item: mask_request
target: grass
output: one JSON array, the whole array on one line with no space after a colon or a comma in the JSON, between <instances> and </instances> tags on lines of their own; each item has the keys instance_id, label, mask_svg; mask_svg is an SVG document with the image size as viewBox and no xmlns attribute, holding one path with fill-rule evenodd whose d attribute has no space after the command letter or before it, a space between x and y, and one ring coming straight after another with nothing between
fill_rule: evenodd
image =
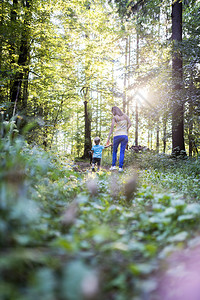
<instances>
[{"instance_id":1,"label":"grass","mask_svg":"<svg viewBox=\"0 0 200 300\"><path fill-rule=\"evenodd\" d=\"M73 162L54 153L46 153L37 148L30 148L21 138L11 141L5 138L1 143L1 176L0 191L1 195L0 210L0 235L1 239L0 262L0 287L1 299L20 300L31 300L37 298L45 300L55 299L60 300L98 299L135 300L150 297L151 293L156 289L158 282L156 275L160 267L160 261L166 259L171 252L189 245L192 239L196 237L199 226L200 207L199 203L200 189L199 177L200 165L198 160L189 159L183 160L174 160L168 156L149 153L138 154L126 153L126 162L124 174L113 173L103 170L98 173L92 173L88 170L83 172L75 171ZM110 157L105 157L102 163L109 165Z\"/></svg>"}]
</instances>

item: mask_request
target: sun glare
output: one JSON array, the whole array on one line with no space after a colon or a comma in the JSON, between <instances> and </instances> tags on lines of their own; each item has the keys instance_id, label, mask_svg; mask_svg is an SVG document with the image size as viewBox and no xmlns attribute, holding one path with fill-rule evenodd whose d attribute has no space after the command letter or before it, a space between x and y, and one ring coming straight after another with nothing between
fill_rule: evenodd
<instances>
[{"instance_id":1,"label":"sun glare","mask_svg":"<svg viewBox=\"0 0 200 300\"><path fill-rule=\"evenodd\" d=\"M147 87L142 87L144 88L139 88L138 87L137 92L139 95L140 96L145 99L147 99L148 94L148 90Z\"/></svg>"},{"instance_id":2,"label":"sun glare","mask_svg":"<svg viewBox=\"0 0 200 300\"><path fill-rule=\"evenodd\" d=\"M148 88L146 87L141 87L143 88L138 88L134 93L134 97L136 101L137 99L138 104L143 105L141 106L146 106L148 103Z\"/></svg>"}]
</instances>

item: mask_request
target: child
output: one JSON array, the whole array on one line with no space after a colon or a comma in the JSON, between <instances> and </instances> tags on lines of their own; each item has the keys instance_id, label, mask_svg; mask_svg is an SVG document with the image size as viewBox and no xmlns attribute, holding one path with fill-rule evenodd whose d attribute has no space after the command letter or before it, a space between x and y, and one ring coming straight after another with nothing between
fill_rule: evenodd
<instances>
[{"instance_id":1,"label":"child","mask_svg":"<svg viewBox=\"0 0 200 300\"><path fill-rule=\"evenodd\" d=\"M105 146L100 145L100 139L99 137L95 137L94 141L95 145L92 148L92 156L93 154L92 163L92 170L94 173L95 169L94 170L95 163L97 163L98 171L100 170L100 167L102 155L102 150L105 148L107 148L112 145L112 144Z\"/></svg>"}]
</instances>

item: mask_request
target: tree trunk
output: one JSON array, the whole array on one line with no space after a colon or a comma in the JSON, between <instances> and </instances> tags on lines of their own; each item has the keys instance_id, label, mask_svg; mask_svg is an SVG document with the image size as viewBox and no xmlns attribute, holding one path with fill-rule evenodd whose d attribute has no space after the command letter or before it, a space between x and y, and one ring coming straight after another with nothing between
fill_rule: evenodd
<instances>
[{"instance_id":1,"label":"tree trunk","mask_svg":"<svg viewBox=\"0 0 200 300\"><path fill-rule=\"evenodd\" d=\"M24 73L23 82L23 89L22 100L24 107L27 107L28 101L28 94L29 78L29 68L27 68Z\"/></svg>"},{"instance_id":2,"label":"tree trunk","mask_svg":"<svg viewBox=\"0 0 200 300\"><path fill-rule=\"evenodd\" d=\"M193 116L193 109L191 101L189 103L189 137L188 135L189 141L189 156L192 156L193 150L193 146L194 142L193 137L193 118L192 120Z\"/></svg>"},{"instance_id":3,"label":"tree trunk","mask_svg":"<svg viewBox=\"0 0 200 300\"><path fill-rule=\"evenodd\" d=\"M136 100L135 109L136 110L135 113L136 117L135 124L136 128L135 126L135 146L138 146L138 139L139 123L138 108L137 98ZM139 66L139 35L137 32L136 45L136 64L138 68Z\"/></svg>"},{"instance_id":4,"label":"tree trunk","mask_svg":"<svg viewBox=\"0 0 200 300\"><path fill-rule=\"evenodd\" d=\"M83 87L82 90L84 97L84 108L85 126L85 131L84 148L84 153L82 157L83 158L89 158L89 151L90 151L92 147L91 136L91 118L88 107L88 99L87 101L88 95L88 87Z\"/></svg>"},{"instance_id":5,"label":"tree trunk","mask_svg":"<svg viewBox=\"0 0 200 300\"><path fill-rule=\"evenodd\" d=\"M17 40L18 36L17 27L17 16L18 0L13 0L11 12L10 19L10 24L11 30L9 40L10 43L9 52L10 59L11 69L14 67L12 65L15 61L14 56L17 52Z\"/></svg>"},{"instance_id":6,"label":"tree trunk","mask_svg":"<svg viewBox=\"0 0 200 300\"><path fill-rule=\"evenodd\" d=\"M147 147L150 148L150 118L148 121L148 132L147 143Z\"/></svg>"},{"instance_id":7,"label":"tree trunk","mask_svg":"<svg viewBox=\"0 0 200 300\"><path fill-rule=\"evenodd\" d=\"M96 136L100 135L99 134L98 129L99 125L98 127L99 123L98 125L99 121L99 101L100 93L101 92L97 93L97 99L96 114L96 122L95 120L96 125L95 123L96 129ZM97 84L97 90L98 92L98 88L100 84L98 82Z\"/></svg>"},{"instance_id":8,"label":"tree trunk","mask_svg":"<svg viewBox=\"0 0 200 300\"><path fill-rule=\"evenodd\" d=\"M150 148L153 149L153 134L152 129L151 127L150 134Z\"/></svg>"},{"instance_id":9,"label":"tree trunk","mask_svg":"<svg viewBox=\"0 0 200 300\"><path fill-rule=\"evenodd\" d=\"M156 152L159 153L159 132L160 134L159 125L159 121L158 119L157 125L156 138Z\"/></svg>"},{"instance_id":10,"label":"tree trunk","mask_svg":"<svg viewBox=\"0 0 200 300\"><path fill-rule=\"evenodd\" d=\"M83 158L89 158L89 151L90 151L92 147L91 136L91 122L90 115L88 109L88 103L85 99L84 103L85 117L85 136L84 149L84 153Z\"/></svg>"},{"instance_id":11,"label":"tree trunk","mask_svg":"<svg viewBox=\"0 0 200 300\"><path fill-rule=\"evenodd\" d=\"M125 41L125 57L124 72L124 85L123 100L123 112L126 113L126 102L127 94L126 96L127 90L126 91L127 87L127 69L128 53L128 39L126 36Z\"/></svg>"},{"instance_id":12,"label":"tree trunk","mask_svg":"<svg viewBox=\"0 0 200 300\"><path fill-rule=\"evenodd\" d=\"M128 89L129 93L128 91L127 106L127 114L129 117L130 109L130 98L131 100L130 91L130 73L131 57L131 35L129 35L128 40L128 76L127 74L128 78Z\"/></svg>"},{"instance_id":13,"label":"tree trunk","mask_svg":"<svg viewBox=\"0 0 200 300\"><path fill-rule=\"evenodd\" d=\"M19 51L18 64L20 71L17 71L11 88L11 102L15 104L14 108L16 108L18 102L18 107L20 111L22 111L26 110L27 104L28 87L28 83L27 82L23 84L21 83L27 81L28 81L29 67L30 44L29 40L30 12L31 3L30 0L26 0L25 5L26 3L26 9L24 19L24 27L21 38L21 42ZM13 114L15 113L15 109L13 109ZM22 88L24 88L24 92L22 92Z\"/></svg>"},{"instance_id":14,"label":"tree trunk","mask_svg":"<svg viewBox=\"0 0 200 300\"><path fill-rule=\"evenodd\" d=\"M193 77L191 73L190 77L189 94L189 98L188 102L189 106L189 118L188 123L189 130L188 134L189 144L189 156L193 156L191 155L198 153L198 150L196 146L195 139L195 135L193 134L194 120L193 121L194 115L194 109L192 96L193 92Z\"/></svg>"},{"instance_id":15,"label":"tree trunk","mask_svg":"<svg viewBox=\"0 0 200 300\"><path fill-rule=\"evenodd\" d=\"M4 28L3 27L4 21L3 17L4 11L3 0L1 3L0 20L0 70L2 70L2 66L3 54L3 40L4 42L3 36L3 32ZM4 101L4 98L2 85L0 85L0 103ZM1 75L2 77L4 76L2 75ZM1 119L0 121L1 123Z\"/></svg>"},{"instance_id":16,"label":"tree trunk","mask_svg":"<svg viewBox=\"0 0 200 300\"><path fill-rule=\"evenodd\" d=\"M100 109L99 124L99 137L101 137L102 122L102 106L101 108L102 100L102 92L100 92Z\"/></svg>"},{"instance_id":17,"label":"tree trunk","mask_svg":"<svg viewBox=\"0 0 200 300\"><path fill-rule=\"evenodd\" d=\"M136 64L138 68L139 66L139 35L137 32L136 43Z\"/></svg>"},{"instance_id":18,"label":"tree trunk","mask_svg":"<svg viewBox=\"0 0 200 300\"><path fill-rule=\"evenodd\" d=\"M179 46L182 39L182 1L173 1L172 8L172 38L173 44L172 67L172 72L173 88L172 111L172 153L176 155L185 154L184 131L184 102L182 98L182 79L183 75L182 64L182 59L181 50Z\"/></svg>"},{"instance_id":19,"label":"tree trunk","mask_svg":"<svg viewBox=\"0 0 200 300\"><path fill-rule=\"evenodd\" d=\"M135 112L135 146L138 146L138 129L139 125L138 110L138 106L137 101L136 99Z\"/></svg>"},{"instance_id":20,"label":"tree trunk","mask_svg":"<svg viewBox=\"0 0 200 300\"><path fill-rule=\"evenodd\" d=\"M163 153L166 153L166 149L167 135L167 121L164 115L163 120Z\"/></svg>"},{"instance_id":21,"label":"tree trunk","mask_svg":"<svg viewBox=\"0 0 200 300\"><path fill-rule=\"evenodd\" d=\"M19 39L19 35L17 21L18 1L19 0L13 0L10 15L10 22L9 41L9 55L10 69L11 69L13 74L14 74L14 65L16 61L15 60L15 56L17 55L18 51L18 46L17 48L18 42L17 44L17 39ZM14 75L11 76L13 76L13 77L10 82L8 95L9 93L9 99L11 103L11 105L8 110L7 112L10 118L14 115L12 114L15 113L15 109L16 105L15 101L16 100L12 101L12 95L13 85ZM16 96L18 93L18 85L16 88Z\"/></svg>"}]
</instances>

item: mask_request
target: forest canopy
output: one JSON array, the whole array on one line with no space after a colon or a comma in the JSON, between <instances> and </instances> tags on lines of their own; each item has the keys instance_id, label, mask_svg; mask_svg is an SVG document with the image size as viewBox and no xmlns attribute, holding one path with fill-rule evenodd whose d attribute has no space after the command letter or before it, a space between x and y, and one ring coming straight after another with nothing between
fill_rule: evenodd
<instances>
[{"instance_id":1,"label":"forest canopy","mask_svg":"<svg viewBox=\"0 0 200 300\"><path fill-rule=\"evenodd\" d=\"M155 150L168 153L177 147L191 155L199 148L199 58L200 52L198 39L199 33L199 1L98 1L62 1L15 0L11 1L1 1L1 13L0 81L1 107L2 122L17 116L20 129L28 123L36 123L28 137L28 141L50 148L54 145L74 156L83 156L85 133L85 107L88 113L86 123L89 122L89 140L95 136L105 137L111 118L111 107L116 104L131 117L134 127L131 132L130 145L141 144Z\"/></svg>"}]
</instances>

